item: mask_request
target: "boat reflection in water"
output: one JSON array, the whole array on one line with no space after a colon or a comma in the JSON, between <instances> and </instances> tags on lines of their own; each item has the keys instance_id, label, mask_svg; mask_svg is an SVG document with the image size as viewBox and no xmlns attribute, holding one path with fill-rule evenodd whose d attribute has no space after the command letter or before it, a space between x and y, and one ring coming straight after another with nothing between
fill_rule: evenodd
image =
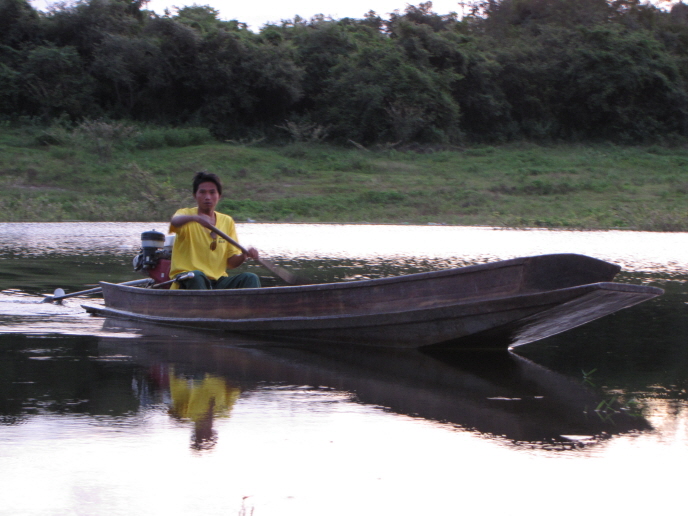
<instances>
[{"instance_id":1,"label":"boat reflection in water","mask_svg":"<svg viewBox=\"0 0 688 516\"><path fill-rule=\"evenodd\" d=\"M289 385L350 392L355 402L376 406L395 413L436 421L521 445L548 447L574 447L597 443L613 435L651 429L644 417L633 414L585 386L583 382L551 371L508 351L460 351L424 353L416 350L348 346L329 350L311 347L292 347L282 344L221 336L214 334L108 319L105 324L109 333L136 329L139 339L100 338L101 352L127 354L135 362L148 368L169 368L170 414L194 423L193 446L200 448L211 446L215 438L212 428L213 417L226 417L239 395L263 389L270 385Z\"/></svg>"}]
</instances>

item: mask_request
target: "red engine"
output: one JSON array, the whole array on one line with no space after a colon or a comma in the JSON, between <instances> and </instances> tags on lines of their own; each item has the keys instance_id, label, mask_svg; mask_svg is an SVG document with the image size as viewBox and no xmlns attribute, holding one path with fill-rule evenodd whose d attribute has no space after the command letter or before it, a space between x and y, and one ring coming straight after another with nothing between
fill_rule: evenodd
<instances>
[{"instance_id":1,"label":"red engine","mask_svg":"<svg viewBox=\"0 0 688 516\"><path fill-rule=\"evenodd\" d=\"M163 283L170 280L169 274L170 270L172 249L175 237L174 235L166 237L164 234L153 230L145 232L141 234L141 251L133 260L134 271L139 271L153 279L156 284ZM160 288L170 288L168 285Z\"/></svg>"}]
</instances>

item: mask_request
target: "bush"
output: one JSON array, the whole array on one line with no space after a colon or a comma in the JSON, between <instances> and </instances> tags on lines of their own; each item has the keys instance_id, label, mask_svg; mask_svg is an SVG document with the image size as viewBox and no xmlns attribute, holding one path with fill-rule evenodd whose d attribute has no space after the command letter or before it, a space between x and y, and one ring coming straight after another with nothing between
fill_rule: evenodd
<instances>
[{"instance_id":1,"label":"bush","mask_svg":"<svg viewBox=\"0 0 688 516\"><path fill-rule=\"evenodd\" d=\"M135 144L138 149L147 150L162 148L166 146L165 133L163 129L146 129L141 131L135 140Z\"/></svg>"},{"instance_id":2,"label":"bush","mask_svg":"<svg viewBox=\"0 0 688 516\"><path fill-rule=\"evenodd\" d=\"M196 128L189 127L191 128L171 128L165 130L164 139L166 144L171 147L182 147L198 145L205 143L213 139L208 128L194 127Z\"/></svg>"},{"instance_id":3,"label":"bush","mask_svg":"<svg viewBox=\"0 0 688 516\"><path fill-rule=\"evenodd\" d=\"M213 138L208 129L199 127L191 127L189 128L148 128L142 130L136 139L136 147L145 150L167 147L183 147L203 144L212 140Z\"/></svg>"},{"instance_id":4,"label":"bush","mask_svg":"<svg viewBox=\"0 0 688 516\"><path fill-rule=\"evenodd\" d=\"M361 201L372 204L385 205L398 203L406 200L406 195L393 191L366 191L360 197Z\"/></svg>"}]
</instances>

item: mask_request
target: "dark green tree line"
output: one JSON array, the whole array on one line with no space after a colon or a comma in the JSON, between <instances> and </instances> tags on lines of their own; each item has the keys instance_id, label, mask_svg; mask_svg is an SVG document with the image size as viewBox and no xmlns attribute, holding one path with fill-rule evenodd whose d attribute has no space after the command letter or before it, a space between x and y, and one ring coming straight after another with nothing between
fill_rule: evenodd
<instances>
[{"instance_id":1,"label":"dark green tree line","mask_svg":"<svg viewBox=\"0 0 688 516\"><path fill-rule=\"evenodd\" d=\"M142 0L83 0L39 13L25 0L0 0L0 116L7 120L31 119L46 124L55 119L77 121L100 118L158 124L206 126L221 138L292 137L364 144L397 142L456 143L464 141L504 141L520 138L573 141L593 139L632 142L670 137L683 138L688 134L688 6L678 2L668 11L633 0L490 0L472 3L464 16L434 13L429 1L382 18L372 11L360 19L298 18L268 25L255 34L239 21L223 21L213 7L193 5L161 16L146 10Z\"/></svg>"}]
</instances>

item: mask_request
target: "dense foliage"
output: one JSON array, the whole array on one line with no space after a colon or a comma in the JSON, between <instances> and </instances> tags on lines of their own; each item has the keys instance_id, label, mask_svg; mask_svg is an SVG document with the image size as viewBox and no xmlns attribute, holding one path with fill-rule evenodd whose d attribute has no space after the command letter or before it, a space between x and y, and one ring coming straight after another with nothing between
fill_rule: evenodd
<instances>
[{"instance_id":1,"label":"dense foliage","mask_svg":"<svg viewBox=\"0 0 688 516\"><path fill-rule=\"evenodd\" d=\"M222 21L213 7L193 5L161 16L145 9L143 0L81 0L73 4L61 4L46 13L37 12L26 0L0 0L0 118L66 124L96 119L127 120L141 123L204 126L223 139L257 140L261 138L343 142L352 141L361 144L409 142L452 144L468 141L506 141L519 138L566 141L603 140L634 142L688 136L688 5L677 3L668 11L634 0L489 0L470 4L469 14L435 14L429 1L383 18L371 11L361 19L298 18L263 27L257 34L238 21Z\"/></svg>"}]
</instances>

